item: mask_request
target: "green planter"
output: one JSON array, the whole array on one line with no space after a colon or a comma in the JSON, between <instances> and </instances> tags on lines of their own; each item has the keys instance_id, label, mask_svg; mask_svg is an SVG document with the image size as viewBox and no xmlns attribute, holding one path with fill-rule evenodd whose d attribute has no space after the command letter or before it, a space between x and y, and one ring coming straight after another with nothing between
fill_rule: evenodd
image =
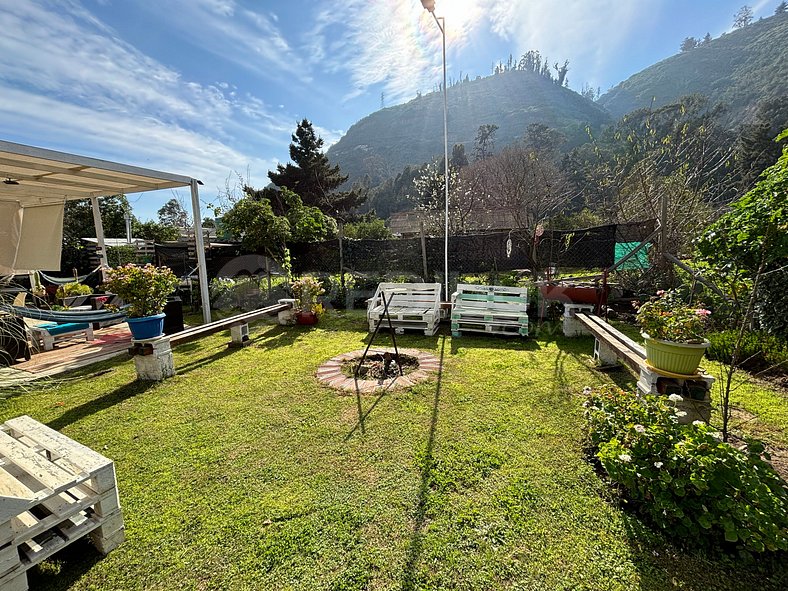
<instances>
[{"instance_id":1,"label":"green planter","mask_svg":"<svg viewBox=\"0 0 788 591\"><path fill-rule=\"evenodd\" d=\"M706 349L710 345L709 340L699 344L687 343L680 343L650 338L646 333L642 333L645 342L646 356L647 362L656 369L671 373L683 375L695 375Z\"/></svg>"}]
</instances>

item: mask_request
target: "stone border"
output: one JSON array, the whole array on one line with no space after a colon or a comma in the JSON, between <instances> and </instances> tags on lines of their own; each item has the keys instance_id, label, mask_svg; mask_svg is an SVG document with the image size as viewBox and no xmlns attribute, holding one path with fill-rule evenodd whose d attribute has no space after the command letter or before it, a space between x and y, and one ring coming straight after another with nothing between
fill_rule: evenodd
<instances>
[{"instance_id":1,"label":"stone border","mask_svg":"<svg viewBox=\"0 0 788 591\"><path fill-rule=\"evenodd\" d=\"M354 358L359 358L365 353L362 349L341 354L329 360L320 366L317 371L317 378L323 384L337 390L354 393L358 384L358 391L363 394L370 394L379 389L386 389L391 390L411 387L416 384L425 381L440 370L441 366L440 360L432 354L416 349L400 348L399 352L416 358L419 363L418 369L406 375L384 380L372 380L360 379L356 381L353 377L346 377L340 369L343 363ZM394 348L370 348L367 355L382 354L386 352L394 353Z\"/></svg>"}]
</instances>

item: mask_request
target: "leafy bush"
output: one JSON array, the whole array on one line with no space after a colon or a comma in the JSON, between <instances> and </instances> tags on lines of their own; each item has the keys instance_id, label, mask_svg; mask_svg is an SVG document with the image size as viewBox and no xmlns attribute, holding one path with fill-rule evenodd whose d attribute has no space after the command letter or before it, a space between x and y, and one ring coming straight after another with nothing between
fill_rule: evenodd
<instances>
[{"instance_id":1,"label":"leafy bush","mask_svg":"<svg viewBox=\"0 0 788 591\"><path fill-rule=\"evenodd\" d=\"M749 371L758 372L779 368L783 371L788 371L788 343L773 335L763 332L745 332L740 348L740 361L739 366ZM731 363L735 343L738 337L738 331L732 330L710 333L707 337L711 344L706 352L707 358L729 364Z\"/></svg>"},{"instance_id":2,"label":"leafy bush","mask_svg":"<svg viewBox=\"0 0 788 591\"><path fill-rule=\"evenodd\" d=\"M737 544L738 548L753 552L788 550L788 486L762 457L763 445L751 441L744 452L724 442L714 429L699 421L689 425L678 425L675 409L668 403L681 397L640 397L613 387L604 387L597 390L587 389L586 412L588 436L603 467L613 481L620 484L642 513L667 532L689 542L709 543L723 541Z\"/></svg>"},{"instance_id":3,"label":"leafy bush","mask_svg":"<svg viewBox=\"0 0 788 591\"><path fill-rule=\"evenodd\" d=\"M75 296L88 295L93 293L93 289L86 285L76 282L71 282L61 285L56 292L56 296L58 299L62 299Z\"/></svg>"}]
</instances>

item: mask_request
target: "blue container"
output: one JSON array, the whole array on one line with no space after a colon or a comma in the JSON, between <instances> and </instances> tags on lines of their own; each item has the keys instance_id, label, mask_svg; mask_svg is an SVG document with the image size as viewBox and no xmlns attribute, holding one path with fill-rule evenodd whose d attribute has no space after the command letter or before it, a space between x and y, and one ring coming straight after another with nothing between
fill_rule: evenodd
<instances>
[{"instance_id":1,"label":"blue container","mask_svg":"<svg viewBox=\"0 0 788 591\"><path fill-rule=\"evenodd\" d=\"M128 317L126 321L131 331L132 335L135 340L151 339L162 335L165 314L161 313L153 316L134 318Z\"/></svg>"}]
</instances>

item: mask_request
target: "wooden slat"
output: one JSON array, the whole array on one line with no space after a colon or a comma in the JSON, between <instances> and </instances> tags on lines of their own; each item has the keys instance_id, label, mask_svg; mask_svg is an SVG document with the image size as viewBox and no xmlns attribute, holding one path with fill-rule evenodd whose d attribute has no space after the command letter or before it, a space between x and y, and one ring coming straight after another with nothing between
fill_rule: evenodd
<instances>
[{"instance_id":1,"label":"wooden slat","mask_svg":"<svg viewBox=\"0 0 788 591\"><path fill-rule=\"evenodd\" d=\"M277 304L265 308L219 320L207 324L185 329L186 330L161 338L170 340L171 346L184 343L217 332L228 329L233 326L253 322L265 316L270 316L291 308L289 304Z\"/></svg>"},{"instance_id":2,"label":"wooden slat","mask_svg":"<svg viewBox=\"0 0 788 591\"><path fill-rule=\"evenodd\" d=\"M79 478L56 465L37 453L32 451L12 437L4 432L0 431L0 454L45 486L57 491L73 485L85 478Z\"/></svg>"},{"instance_id":3,"label":"wooden slat","mask_svg":"<svg viewBox=\"0 0 788 591\"><path fill-rule=\"evenodd\" d=\"M111 460L83 445L25 415L6 421L6 425L14 432L24 436L34 441L53 455L51 459L65 458L68 462L80 471L91 474L112 464Z\"/></svg>"},{"instance_id":4,"label":"wooden slat","mask_svg":"<svg viewBox=\"0 0 788 591\"><path fill-rule=\"evenodd\" d=\"M600 339L614 350L619 358L629 367L638 374L645 359L645 351L643 348L616 329L597 317L591 315L581 314L576 314L575 318L583 324L596 338Z\"/></svg>"}]
</instances>

